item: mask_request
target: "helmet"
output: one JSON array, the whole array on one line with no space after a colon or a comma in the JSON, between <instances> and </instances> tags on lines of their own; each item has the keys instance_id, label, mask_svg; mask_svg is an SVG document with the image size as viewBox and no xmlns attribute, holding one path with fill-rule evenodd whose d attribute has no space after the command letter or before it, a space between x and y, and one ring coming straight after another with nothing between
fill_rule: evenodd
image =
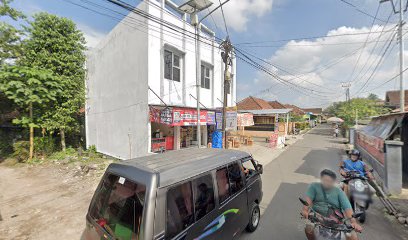
<instances>
[{"instance_id":1,"label":"helmet","mask_svg":"<svg viewBox=\"0 0 408 240\"><path fill-rule=\"evenodd\" d=\"M356 149L353 149L350 153L350 155L354 155L360 157L360 151Z\"/></svg>"}]
</instances>

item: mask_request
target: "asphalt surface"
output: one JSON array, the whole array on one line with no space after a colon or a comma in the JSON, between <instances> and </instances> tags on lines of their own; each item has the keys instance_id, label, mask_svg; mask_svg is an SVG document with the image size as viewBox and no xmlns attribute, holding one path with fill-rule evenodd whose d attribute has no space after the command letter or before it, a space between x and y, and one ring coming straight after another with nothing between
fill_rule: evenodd
<instances>
[{"instance_id":1,"label":"asphalt surface","mask_svg":"<svg viewBox=\"0 0 408 240\"><path fill-rule=\"evenodd\" d=\"M290 240L306 239L303 232L304 226L303 220L300 217L301 204L298 200L299 196L303 196L309 184L318 180L320 171L326 168L338 171L338 164L344 156L341 139L332 138L332 131L327 125L322 125L312 130L279 156L264 167L263 184L264 197L261 207L263 213L259 227L254 233L244 233L239 238L240 240L265 239ZM401 226L385 214L378 199L369 209L366 222L363 226L364 232L359 235L360 239L365 240L408 240L408 231Z\"/></svg>"}]
</instances>

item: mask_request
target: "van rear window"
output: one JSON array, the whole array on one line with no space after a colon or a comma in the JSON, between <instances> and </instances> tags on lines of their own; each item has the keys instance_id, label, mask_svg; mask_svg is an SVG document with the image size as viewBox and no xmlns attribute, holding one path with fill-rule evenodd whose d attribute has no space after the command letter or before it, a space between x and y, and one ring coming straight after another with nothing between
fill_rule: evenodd
<instances>
[{"instance_id":1,"label":"van rear window","mask_svg":"<svg viewBox=\"0 0 408 240\"><path fill-rule=\"evenodd\" d=\"M90 210L90 216L115 239L124 240L132 240L139 239L140 227L142 219L146 189L145 185L137 183L113 174L106 174L100 186L97 191Z\"/></svg>"}]
</instances>

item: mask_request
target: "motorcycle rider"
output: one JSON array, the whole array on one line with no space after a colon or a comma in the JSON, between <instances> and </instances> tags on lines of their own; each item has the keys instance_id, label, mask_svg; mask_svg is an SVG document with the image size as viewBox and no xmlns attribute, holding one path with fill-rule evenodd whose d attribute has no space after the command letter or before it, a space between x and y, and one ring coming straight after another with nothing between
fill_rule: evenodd
<instances>
[{"instance_id":1,"label":"motorcycle rider","mask_svg":"<svg viewBox=\"0 0 408 240\"><path fill-rule=\"evenodd\" d=\"M372 187L372 182L374 178L367 164L362 161L360 157L360 153L357 149L353 149L350 153L350 159L343 160L340 164L340 174L345 178L347 178L347 173L350 171L358 171L361 176L366 177L368 178L368 182ZM348 185L348 181L344 181L343 189L347 196L349 196ZM374 192L376 190L370 189Z\"/></svg>"},{"instance_id":2,"label":"motorcycle rider","mask_svg":"<svg viewBox=\"0 0 408 240\"><path fill-rule=\"evenodd\" d=\"M347 197L343 191L336 186L336 180L337 176L333 171L326 169L320 173L321 181L320 183L312 183L309 187L306 193L306 200L309 206L303 206L302 214L307 221L305 229L305 233L308 239L309 240L315 240L315 235L314 231L315 227L314 224L308 221L310 206L315 211L325 217L332 217L333 213L333 209L338 211L342 211L345 216L345 218L350 219L350 225L356 230L346 235L346 240L359 240L355 231L360 232L362 231L362 227L358 224L355 218L353 218L353 212L352 207Z\"/></svg>"}]
</instances>

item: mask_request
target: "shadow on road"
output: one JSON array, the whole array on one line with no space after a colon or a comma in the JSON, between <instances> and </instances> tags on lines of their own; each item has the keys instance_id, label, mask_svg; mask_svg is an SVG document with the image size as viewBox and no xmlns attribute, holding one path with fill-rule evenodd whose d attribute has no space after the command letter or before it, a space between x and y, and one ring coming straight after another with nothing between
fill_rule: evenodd
<instances>
[{"instance_id":1,"label":"shadow on road","mask_svg":"<svg viewBox=\"0 0 408 240\"><path fill-rule=\"evenodd\" d=\"M304 192L308 185L304 183L293 184L287 183L282 183L273 199L264 213L258 229L253 233L243 233L240 239L252 240L267 239L293 240L298 239L304 239L303 228L304 230L304 224L300 217L301 204L298 199L299 197L304 195Z\"/></svg>"},{"instance_id":2,"label":"shadow on road","mask_svg":"<svg viewBox=\"0 0 408 240\"><path fill-rule=\"evenodd\" d=\"M319 178L320 176L320 172L324 169L330 169L336 172L338 171L338 167L340 162L342 158L339 149L335 148L327 148L327 150L312 150L308 153L306 155L303 159L304 161L295 172L301 174L310 175ZM339 155L334 154L336 151Z\"/></svg>"}]
</instances>

